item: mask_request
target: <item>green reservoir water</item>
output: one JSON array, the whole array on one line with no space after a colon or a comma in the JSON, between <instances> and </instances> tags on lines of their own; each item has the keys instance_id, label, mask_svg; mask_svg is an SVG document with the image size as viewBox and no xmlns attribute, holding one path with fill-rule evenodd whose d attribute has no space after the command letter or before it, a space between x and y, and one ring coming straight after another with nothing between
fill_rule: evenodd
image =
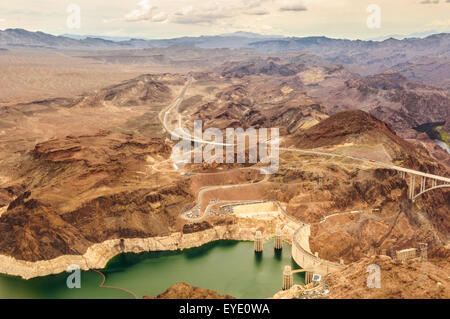
<instances>
[{"instance_id":1,"label":"green reservoir water","mask_svg":"<svg viewBox=\"0 0 450 319\"><path fill-rule=\"evenodd\" d=\"M114 286L124 288L133 292L140 298L144 295L150 295L154 296L165 291L169 286L182 281L195 286L212 289L221 294L227 294L240 298L262 298L269 297L281 289L282 271L285 265L291 265L293 269L299 268L291 258L291 247L285 243L280 253L273 251L273 241L265 242L263 254L256 255L253 250L253 242L229 241L217 241L201 247L171 252L149 252L138 254L129 253L118 255L110 261L105 269L101 270L106 276L105 286ZM0 275L0 298L134 298L128 293L120 290L107 288L98 288L103 279L100 275L92 271L81 271L81 288L68 289L66 284L66 280L69 274L65 273L26 280L15 277ZM294 284L304 284L304 274L294 274Z\"/></svg>"}]
</instances>

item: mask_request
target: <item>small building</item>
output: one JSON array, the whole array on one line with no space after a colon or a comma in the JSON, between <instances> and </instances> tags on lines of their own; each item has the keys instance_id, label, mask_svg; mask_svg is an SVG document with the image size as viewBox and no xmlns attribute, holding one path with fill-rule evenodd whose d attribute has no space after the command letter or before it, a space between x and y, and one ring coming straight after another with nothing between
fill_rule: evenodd
<instances>
[{"instance_id":1,"label":"small building","mask_svg":"<svg viewBox=\"0 0 450 319\"><path fill-rule=\"evenodd\" d=\"M414 258L417 256L417 249L415 248L408 248L410 249L405 249L398 251L396 251L396 255L397 259L401 261Z\"/></svg>"}]
</instances>

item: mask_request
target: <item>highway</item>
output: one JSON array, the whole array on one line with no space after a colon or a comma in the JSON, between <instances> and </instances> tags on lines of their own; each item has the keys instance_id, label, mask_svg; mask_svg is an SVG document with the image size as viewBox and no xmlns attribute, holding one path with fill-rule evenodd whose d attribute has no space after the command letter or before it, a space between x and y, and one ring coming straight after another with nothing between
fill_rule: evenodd
<instances>
[{"instance_id":1,"label":"highway","mask_svg":"<svg viewBox=\"0 0 450 319\"><path fill-rule=\"evenodd\" d=\"M354 214L371 213L377 211L373 209L368 209L364 210L352 211L336 213L329 215L328 215L320 220L319 222L311 223L310 225L320 224L325 222L328 219L332 217L348 214Z\"/></svg>"},{"instance_id":2,"label":"highway","mask_svg":"<svg viewBox=\"0 0 450 319\"><path fill-rule=\"evenodd\" d=\"M296 152L306 154L310 154L322 156L345 158L364 162L370 165L377 165L398 171L419 176L424 176L424 177L441 181L445 183L450 183L450 178L440 176L426 173L393 165L388 163L381 162L349 155L330 153L319 151L280 147L279 151ZM161 121L164 128L168 133L179 138L187 138L192 142L196 142L204 144L210 144L224 146L233 145L229 144L207 141L203 140L198 140L189 135L181 136L171 130L168 121L168 116L174 108L179 106L183 99L186 92L192 81L192 77L190 74L188 80L180 95L166 111L163 110L164 116ZM178 123L180 129L181 121L179 118Z\"/></svg>"},{"instance_id":3,"label":"highway","mask_svg":"<svg viewBox=\"0 0 450 319\"><path fill-rule=\"evenodd\" d=\"M279 147L280 151L285 151L296 152L300 153L317 155L321 156L338 157L350 159L364 162L371 165L377 165L391 169L407 173L426 177L431 179L435 179L446 183L450 183L450 178L440 176L426 173L397 166L391 164L378 161L374 161L369 159L346 155L331 153L324 152L320 151L306 150L291 148L287 148Z\"/></svg>"},{"instance_id":4,"label":"highway","mask_svg":"<svg viewBox=\"0 0 450 319\"><path fill-rule=\"evenodd\" d=\"M235 144L227 144L216 142L208 141L201 139L197 139L188 134L180 133L175 132L175 130L180 131L180 129L183 129L182 126L181 116L178 114L178 126L174 131L170 127L169 120L169 116L173 109L176 108L178 109L179 106L183 100L186 92L192 81L192 75L189 75L188 81L182 91L178 98L170 105L169 105L167 109L163 109L159 114L159 118L165 130L173 137L180 139L187 139L192 142L195 142L203 144L207 144L223 146L231 146Z\"/></svg>"},{"instance_id":5,"label":"highway","mask_svg":"<svg viewBox=\"0 0 450 319\"><path fill-rule=\"evenodd\" d=\"M450 184L450 178L439 176L401 167L397 166L391 164L359 157L348 155L339 154L320 151L308 150L293 148L280 147L279 151L292 152L322 156L343 158L363 162L366 164L379 167L383 167L394 170L441 181L445 184ZM170 134L181 139L186 138L192 142L196 142L204 144L210 144L224 146L228 146L229 144L200 140L193 138L189 135L180 136L170 128L169 122L169 115L173 109L178 107L182 102L186 92L192 81L192 75L189 73L189 77L181 93L175 101L165 109L160 112L159 118L165 130ZM220 189L226 189L238 187L243 187L268 181L269 175L266 173L264 179L257 183L251 184L241 184L227 185L209 186L201 189L198 195L197 206L192 209L197 208L202 206L202 201L204 193L210 191ZM196 218L190 219L185 216L185 218L193 221L197 221L203 219L207 210L206 208L202 214ZM181 117L178 113L178 128L181 129ZM262 167L254 168L250 168L237 168L240 169L256 169L261 171ZM198 174L212 174L210 173L195 173ZM445 187L445 185L438 185L441 187ZM170 161L169 159L164 162ZM333 214L328 217L334 216Z\"/></svg>"}]
</instances>

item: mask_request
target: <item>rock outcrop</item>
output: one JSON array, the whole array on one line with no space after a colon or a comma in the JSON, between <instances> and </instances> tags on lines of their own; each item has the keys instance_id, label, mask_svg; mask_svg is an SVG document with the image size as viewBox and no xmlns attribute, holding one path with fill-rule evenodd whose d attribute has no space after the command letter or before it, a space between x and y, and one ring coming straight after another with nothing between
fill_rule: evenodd
<instances>
[{"instance_id":1,"label":"rock outcrop","mask_svg":"<svg viewBox=\"0 0 450 319\"><path fill-rule=\"evenodd\" d=\"M387 299L446 299L450 298L449 264L448 260L440 260L431 259L427 262L423 262L418 258L404 262L404 263L393 261L389 256L372 256L374 257L364 258L357 262L351 264L344 270L331 274L325 279L329 287L329 294L326 298L337 299L346 298L365 299L374 299L378 298ZM377 289L374 283L370 288L367 283L369 275L368 268L371 265L376 265L380 267L380 285Z\"/></svg>"},{"instance_id":2,"label":"rock outcrop","mask_svg":"<svg viewBox=\"0 0 450 319\"><path fill-rule=\"evenodd\" d=\"M214 291L209 289L203 289L199 287L193 286L183 282L174 284L170 287L164 292L155 296L157 297L144 296L143 299L234 299L234 297L229 295L221 295Z\"/></svg>"}]
</instances>

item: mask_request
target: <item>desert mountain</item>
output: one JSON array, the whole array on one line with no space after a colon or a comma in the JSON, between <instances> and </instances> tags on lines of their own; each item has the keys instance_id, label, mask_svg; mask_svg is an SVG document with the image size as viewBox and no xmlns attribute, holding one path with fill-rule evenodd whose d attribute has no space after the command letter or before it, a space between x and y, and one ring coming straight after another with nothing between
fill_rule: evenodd
<instances>
[{"instance_id":1,"label":"desert mountain","mask_svg":"<svg viewBox=\"0 0 450 319\"><path fill-rule=\"evenodd\" d=\"M296 133L289 142L300 148L308 148L330 147L342 144L350 143L355 144L365 144L372 145L380 143L389 148L393 154L396 150L409 153L413 151L413 146L397 136L394 131L383 122L363 111L357 110L351 110L338 113L322 121L318 124L304 131Z\"/></svg>"},{"instance_id":2,"label":"desert mountain","mask_svg":"<svg viewBox=\"0 0 450 319\"><path fill-rule=\"evenodd\" d=\"M275 75L268 77L261 76L258 69L254 77L249 74L245 75L245 79L238 82L234 78L226 78L226 86L220 89L212 85L209 94L201 99L189 98L181 105L180 109L185 115L195 119L202 119L205 127L215 127L222 129L229 127L255 128L264 127L268 128L279 127L281 135L288 134L298 129L308 127L317 123L326 116L324 108L306 95L298 91L298 86L302 84L294 78L290 78L280 74L280 70L277 65L269 60L263 63L268 66L267 73L271 67ZM215 74L207 74L202 78L195 75L198 85L208 82L217 81L223 81Z\"/></svg>"},{"instance_id":3,"label":"desert mountain","mask_svg":"<svg viewBox=\"0 0 450 319\"><path fill-rule=\"evenodd\" d=\"M148 237L169 234L179 213L178 205L184 205L191 198L181 180L154 179L148 180L142 172L146 171L149 160L168 156L170 149L160 138L144 139L134 135L102 131L96 134L77 136L70 136L37 144L33 151L23 156L12 183L1 190L3 200L9 198L8 209L0 216L0 229L4 235L0 243L0 253L31 261L54 258L63 254L83 254L91 244L113 238L136 237ZM158 185L162 180L166 180L165 186Z\"/></svg>"},{"instance_id":4,"label":"desert mountain","mask_svg":"<svg viewBox=\"0 0 450 319\"><path fill-rule=\"evenodd\" d=\"M357 72L364 75L381 72L395 65L406 62L412 58L425 56L435 56L448 57L450 45L450 34L445 33L431 35L425 38L410 38L399 40L391 38L380 42L371 41L333 39L325 37L288 38L255 42L251 46L263 52L304 51L309 51L322 57L331 62L343 64L350 68L350 70Z\"/></svg>"},{"instance_id":5,"label":"desert mountain","mask_svg":"<svg viewBox=\"0 0 450 319\"><path fill-rule=\"evenodd\" d=\"M415 144L411 144L400 137L385 123L379 120L373 116L361 110L350 110L335 114L308 129L296 133L291 136L286 138L286 145L292 145L299 148L306 149L312 149L319 148L332 150L352 155L385 161L385 162L400 163L404 166L415 169L427 171L445 175L446 169L445 165L439 164L428 154L427 150Z\"/></svg>"},{"instance_id":6,"label":"desert mountain","mask_svg":"<svg viewBox=\"0 0 450 319\"><path fill-rule=\"evenodd\" d=\"M3 31L0 30L0 46L3 46L17 48L67 48L78 49L83 48L87 49L112 48L126 48L128 44L122 44L98 38L89 38L81 40L78 40L62 36L56 36L38 31L36 32L32 32L22 29L7 29Z\"/></svg>"},{"instance_id":7,"label":"desert mountain","mask_svg":"<svg viewBox=\"0 0 450 319\"><path fill-rule=\"evenodd\" d=\"M422 124L449 120L450 113L450 95L446 90L410 81L396 71L387 71L382 73L363 77L353 75L343 81L336 82L337 77L342 79L341 75L332 75L316 85L305 88L307 94L327 108L328 112L332 114L343 110L358 109L368 112L388 124L400 134L405 137L415 133L411 129Z\"/></svg>"},{"instance_id":8,"label":"desert mountain","mask_svg":"<svg viewBox=\"0 0 450 319\"><path fill-rule=\"evenodd\" d=\"M307 160L299 158L297 162L298 170L280 168L278 185L273 185L270 193L280 201L288 203L287 210L302 219L315 224L311 228L310 248L327 260L339 261L339 255L348 261L354 261L379 251L384 248L389 249L390 245L398 249L411 247L421 240L428 242L432 246L441 245L446 238L448 203L450 193L445 191L426 194L417 200L417 206L412 205L407 198L407 183L398 174L388 169L356 166L351 163L336 165L337 159L322 159L326 164L314 165ZM399 137L384 123L362 111L355 110L338 113L303 131L298 132L284 139L287 146L325 151L394 163L402 166L443 175L447 174L447 169L430 157L426 150L408 143ZM320 219L335 212L362 210L367 207L372 209L376 207L381 208L381 214L365 213L356 216L346 215L334 217L319 224ZM300 188L290 189L287 183L305 183ZM317 188L309 188L308 182L317 183L317 179L322 184ZM282 157L286 162L295 163L294 158Z\"/></svg>"},{"instance_id":9,"label":"desert mountain","mask_svg":"<svg viewBox=\"0 0 450 319\"><path fill-rule=\"evenodd\" d=\"M281 38L278 36L265 36L249 33L236 33L213 36L187 37L183 37L171 39L151 40L137 39L126 39L113 41L113 39L93 36L91 37L55 36L41 32L32 32L21 29L7 29L0 32L0 46L13 47L43 48L74 49L90 49L94 50L103 49L121 49L144 48L157 48L175 46L193 46L203 48L236 48L247 47L250 43L264 39L272 39Z\"/></svg>"},{"instance_id":10,"label":"desert mountain","mask_svg":"<svg viewBox=\"0 0 450 319\"><path fill-rule=\"evenodd\" d=\"M89 92L73 98L56 98L30 102L25 104L19 104L14 106L1 108L0 113L6 111L4 119L7 119L6 113L10 113L14 111L21 112L27 112L30 116L35 112L41 112L59 107L70 108L78 106L82 107L86 106L97 107L107 104L111 104L117 106L137 106L150 103L160 104L169 102L172 97L172 92L168 85L179 84L183 83L182 77L167 75L156 75L145 74L136 78L92 92Z\"/></svg>"},{"instance_id":11,"label":"desert mountain","mask_svg":"<svg viewBox=\"0 0 450 319\"><path fill-rule=\"evenodd\" d=\"M423 83L450 90L450 79L448 75L450 72L450 60L444 56L425 56L412 59L406 62L395 65L392 68L410 80Z\"/></svg>"},{"instance_id":12,"label":"desert mountain","mask_svg":"<svg viewBox=\"0 0 450 319\"><path fill-rule=\"evenodd\" d=\"M282 63L280 58L269 58L264 60L259 59L254 61L249 61L248 65L239 62L229 63L225 66L221 76L230 77L234 77L241 78L246 75L264 74L269 75L278 75L285 76L294 75L298 73L304 69L304 64L292 64Z\"/></svg>"},{"instance_id":13,"label":"desert mountain","mask_svg":"<svg viewBox=\"0 0 450 319\"><path fill-rule=\"evenodd\" d=\"M64 36L56 36L40 32L32 32L21 29L7 29L0 32L0 47L25 47L71 49L121 49L144 48L157 48L175 46L193 46L203 48L254 48L260 51L269 52L298 51L309 51L325 58L329 61L349 65L359 69L363 73L379 72L394 65L404 62L412 57L432 55L436 56L441 54L448 55L450 36L446 33L431 35L423 39L419 38L409 38L401 40L389 39L380 42L372 41L334 39L325 37L283 38L277 36L265 36L249 33L237 33L213 36L185 37L157 40L129 39L121 41L113 41L99 37L76 38Z\"/></svg>"},{"instance_id":14,"label":"desert mountain","mask_svg":"<svg viewBox=\"0 0 450 319\"><path fill-rule=\"evenodd\" d=\"M37 143L31 151L23 153L17 161L9 182L3 184L0 198L7 208L0 217L0 229L3 235L0 245L0 253L31 261L54 258L64 254L83 254L92 244L115 238L149 237L169 234L180 229L178 216L181 210L195 200L192 188L194 177L187 178L177 174L161 174L150 169L153 163L161 162L169 156L170 146L160 138L148 138L135 133L101 131L95 134L70 135ZM440 244L448 226L443 218L447 212L448 192L443 191L432 196L425 195L417 201L419 208L412 207L406 198L407 184L396 173L385 169L362 168L346 162L340 164L322 159L301 158L292 155L282 157L280 170L268 184L256 189L259 196L278 200L287 204L288 211L306 221L315 222L330 214L354 209L380 207L382 214L377 218L368 214L357 220L345 217L339 221L343 226L334 231L335 222L325 223L311 229L310 248L332 261L342 256L347 261L353 261L372 253L376 249L387 247L390 239L396 249L407 247L418 240L427 241L431 246ZM378 154L380 144L387 143L385 154L408 159L408 143L401 140L383 123L360 111L352 111L349 124L346 112L331 117L304 131L317 143L311 147L342 146L351 141L359 156ZM212 93L220 101L241 101L249 89L230 86L228 90ZM414 163L429 172L439 171L439 165L426 158ZM300 145L306 138L297 131L292 140ZM319 178L323 179L319 192L310 187ZM301 171L285 168L286 160L288 165L301 165ZM214 185L218 181L199 178L198 182ZM318 130L324 130L324 139L319 137ZM293 121L292 116L286 116L286 121ZM253 92L262 92L256 85ZM323 245L332 242L340 245ZM401 157L403 151L407 156Z\"/></svg>"},{"instance_id":15,"label":"desert mountain","mask_svg":"<svg viewBox=\"0 0 450 319\"><path fill-rule=\"evenodd\" d=\"M432 86L424 83L432 80L422 78L420 82L412 81L393 69L381 73L365 76L350 72L347 68L339 64L329 62L313 54L304 53L297 55L288 54L284 56L254 59L226 64L221 68L221 75L230 79L240 79L244 86L251 82L251 87L265 79L270 83L276 79L289 90L290 94L272 92L270 96L265 96L264 87L260 85L260 96L270 101L272 96L278 95L279 99L285 101L281 96L286 97L303 94L304 98L313 102L320 106L321 111L330 115L341 111L357 109L367 112L390 125L397 133L406 138L416 138L418 133L414 128L425 123L450 122L450 95L446 89ZM264 99L259 102L256 95L254 105L264 103Z\"/></svg>"}]
</instances>

